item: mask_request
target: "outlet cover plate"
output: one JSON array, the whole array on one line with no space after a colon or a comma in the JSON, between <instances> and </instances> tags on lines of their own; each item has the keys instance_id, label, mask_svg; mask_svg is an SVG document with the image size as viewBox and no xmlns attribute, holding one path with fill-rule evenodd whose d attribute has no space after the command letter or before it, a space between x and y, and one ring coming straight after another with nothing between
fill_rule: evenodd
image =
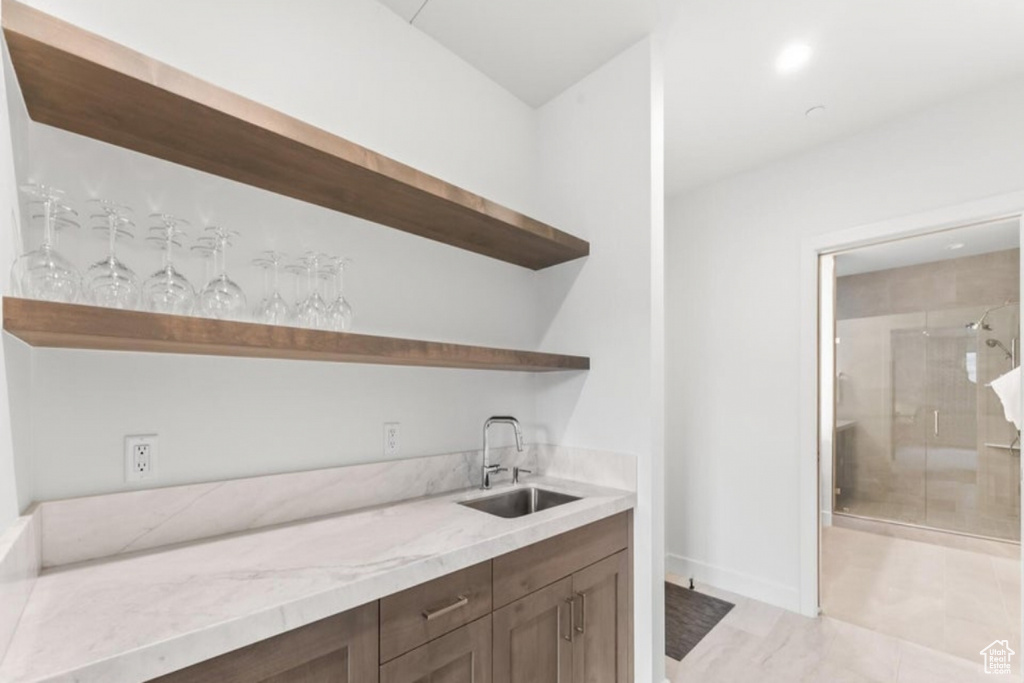
<instances>
[{"instance_id":1,"label":"outlet cover plate","mask_svg":"<svg viewBox=\"0 0 1024 683\"><path fill-rule=\"evenodd\" d=\"M383 447L383 454L386 456L394 456L399 454L400 448L400 424L396 422L388 422L384 424Z\"/></svg>"},{"instance_id":2,"label":"outlet cover plate","mask_svg":"<svg viewBox=\"0 0 1024 683\"><path fill-rule=\"evenodd\" d=\"M129 435L125 437L124 457L125 469L125 482L132 482L156 479L158 456L158 436L154 434L146 434L144 435Z\"/></svg>"}]
</instances>

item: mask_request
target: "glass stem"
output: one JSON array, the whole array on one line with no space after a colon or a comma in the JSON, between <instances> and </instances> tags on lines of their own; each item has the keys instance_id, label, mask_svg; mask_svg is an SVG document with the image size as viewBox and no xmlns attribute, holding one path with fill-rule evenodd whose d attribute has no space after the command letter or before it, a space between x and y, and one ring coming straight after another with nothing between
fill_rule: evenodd
<instances>
[{"instance_id":1,"label":"glass stem","mask_svg":"<svg viewBox=\"0 0 1024 683\"><path fill-rule=\"evenodd\" d=\"M44 207L44 243L46 247L51 248L54 246L54 231L52 209L53 200L48 198L43 201Z\"/></svg>"},{"instance_id":2,"label":"glass stem","mask_svg":"<svg viewBox=\"0 0 1024 683\"><path fill-rule=\"evenodd\" d=\"M226 278L226 261L227 239L222 237L219 244L219 265L217 263L218 277L222 279Z\"/></svg>"},{"instance_id":3,"label":"glass stem","mask_svg":"<svg viewBox=\"0 0 1024 683\"><path fill-rule=\"evenodd\" d=\"M115 244L117 232L117 220L114 214L108 215L109 233L108 238L109 258L111 262L115 260Z\"/></svg>"}]
</instances>

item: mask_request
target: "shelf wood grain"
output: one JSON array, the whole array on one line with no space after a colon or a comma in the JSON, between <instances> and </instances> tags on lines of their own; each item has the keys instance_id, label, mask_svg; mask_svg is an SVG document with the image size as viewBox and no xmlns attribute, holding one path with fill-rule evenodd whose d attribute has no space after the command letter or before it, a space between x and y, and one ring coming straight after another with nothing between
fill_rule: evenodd
<instances>
[{"instance_id":1,"label":"shelf wood grain","mask_svg":"<svg viewBox=\"0 0 1024 683\"><path fill-rule=\"evenodd\" d=\"M347 333L169 315L3 297L3 329L31 346L40 347L246 357L431 367L536 372L590 369L590 359L584 357Z\"/></svg>"},{"instance_id":2,"label":"shelf wood grain","mask_svg":"<svg viewBox=\"0 0 1024 683\"><path fill-rule=\"evenodd\" d=\"M225 90L92 33L11 0L2 1L2 24L13 65L32 120L159 158L358 217L510 263L537 270L589 255L588 242L275 110Z\"/></svg>"}]
</instances>

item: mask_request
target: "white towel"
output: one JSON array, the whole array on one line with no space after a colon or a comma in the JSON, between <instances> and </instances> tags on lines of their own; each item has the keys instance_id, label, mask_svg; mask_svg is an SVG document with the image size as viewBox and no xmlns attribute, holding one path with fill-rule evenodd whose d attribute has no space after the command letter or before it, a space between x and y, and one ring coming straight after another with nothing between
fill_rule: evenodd
<instances>
[{"instance_id":1,"label":"white towel","mask_svg":"<svg viewBox=\"0 0 1024 683\"><path fill-rule=\"evenodd\" d=\"M1021 382L1020 367L1017 367L989 383L1003 404L1005 418L1014 424L1017 429L1021 430Z\"/></svg>"}]
</instances>

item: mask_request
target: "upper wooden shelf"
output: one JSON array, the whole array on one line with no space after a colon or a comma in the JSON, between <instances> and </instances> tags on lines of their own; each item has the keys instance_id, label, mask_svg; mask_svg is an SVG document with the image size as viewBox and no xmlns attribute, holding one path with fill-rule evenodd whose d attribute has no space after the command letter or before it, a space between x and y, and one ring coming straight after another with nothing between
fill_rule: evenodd
<instances>
[{"instance_id":1,"label":"upper wooden shelf","mask_svg":"<svg viewBox=\"0 0 1024 683\"><path fill-rule=\"evenodd\" d=\"M536 270L589 255L588 242L253 101L227 91L101 37L11 0L2 0L2 24L12 61L32 120L365 219L497 259Z\"/></svg>"},{"instance_id":2,"label":"upper wooden shelf","mask_svg":"<svg viewBox=\"0 0 1024 683\"><path fill-rule=\"evenodd\" d=\"M41 347L247 357L414 366L536 372L590 369L589 358L583 357L346 333L120 310L73 304L64 304L17 298L3 297L3 329L32 346Z\"/></svg>"}]
</instances>

